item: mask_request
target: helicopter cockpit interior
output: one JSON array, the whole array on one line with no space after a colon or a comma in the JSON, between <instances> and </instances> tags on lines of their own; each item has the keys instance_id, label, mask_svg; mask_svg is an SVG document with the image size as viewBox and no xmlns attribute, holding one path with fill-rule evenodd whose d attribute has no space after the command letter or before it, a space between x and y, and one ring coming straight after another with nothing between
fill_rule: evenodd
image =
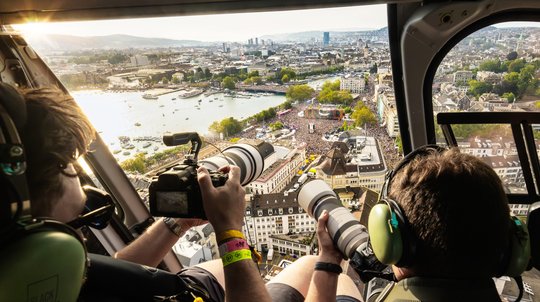
<instances>
[{"instance_id":1,"label":"helicopter cockpit interior","mask_svg":"<svg viewBox=\"0 0 540 302\"><path fill-rule=\"evenodd\" d=\"M456 147L487 162L502 179L512 213L527 227L530 249L525 271L517 283L501 276L496 282L502 300L536 301L540 287L540 2L535 0L422 1L418 0L209 1L147 0L35 1L0 1L0 159L3 171L0 181L0 298L15 301L39 297L48 301L76 301L88 270L88 252L112 257L161 218L150 211L158 195L165 199L181 195L163 195L151 180L194 157L219 167L218 154L242 157L234 146L254 141L261 158L250 161L264 166L244 183L248 196L243 230L249 242L263 255L259 271L265 283L299 257L316 254L315 222L296 200L306 180L324 179L347 208L362 225L382 189L386 174L405 156L423 145L434 144ZM72 96L94 126L96 135L89 152L78 160L82 173L78 174L90 204L80 219L68 225L45 219L35 219L28 213L32 203L25 180L26 154L19 133L27 118L25 103L15 90L52 86ZM198 226L165 254L157 267L171 273L220 256L212 227ZM378 278L363 284L356 271L350 270L366 301L388 283ZM67 293L50 290L68 275ZM201 133L202 142L176 134L181 133ZM186 143L201 144L194 156ZM38 267L44 272L38 278L27 273ZM335 162L343 156L343 174ZM10 296L13 287L21 294ZM54 258L47 267L40 264ZM271 205L282 201L286 206Z\"/></svg>"}]
</instances>

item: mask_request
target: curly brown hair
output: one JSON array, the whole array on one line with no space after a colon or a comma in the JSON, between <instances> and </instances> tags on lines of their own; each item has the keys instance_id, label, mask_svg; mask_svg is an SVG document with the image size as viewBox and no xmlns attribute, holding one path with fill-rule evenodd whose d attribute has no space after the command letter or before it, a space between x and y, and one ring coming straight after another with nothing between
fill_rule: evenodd
<instances>
[{"instance_id":1,"label":"curly brown hair","mask_svg":"<svg viewBox=\"0 0 540 302\"><path fill-rule=\"evenodd\" d=\"M395 174L389 189L389 196L398 202L409 222L412 233L418 240L416 261L412 268L416 275L447 277L483 277L496 275L501 265L501 256L509 244L509 210L508 201L501 180L492 168L476 157L461 153L455 148L441 152L436 152L414 159Z\"/></svg>"},{"instance_id":2,"label":"curly brown hair","mask_svg":"<svg viewBox=\"0 0 540 302\"><path fill-rule=\"evenodd\" d=\"M64 194L64 189L60 178L68 164L75 162L79 156L87 152L87 148L95 136L95 131L92 125L71 96L56 88L41 88L37 89L20 90L26 101L27 113L27 123L20 133L22 142L25 148L27 160L27 178L32 204L32 215L37 216L48 216L51 211L53 202Z\"/></svg>"}]
</instances>

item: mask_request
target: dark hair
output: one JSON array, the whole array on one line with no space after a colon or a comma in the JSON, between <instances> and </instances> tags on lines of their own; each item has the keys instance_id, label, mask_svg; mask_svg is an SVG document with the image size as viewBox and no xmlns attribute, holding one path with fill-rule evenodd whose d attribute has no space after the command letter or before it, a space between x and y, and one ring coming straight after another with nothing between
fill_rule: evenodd
<instances>
[{"instance_id":1,"label":"dark hair","mask_svg":"<svg viewBox=\"0 0 540 302\"><path fill-rule=\"evenodd\" d=\"M400 204L411 226L412 233L418 238L418 245L415 265L411 268L416 275L439 276L474 277L494 276L499 268L502 254L508 246L509 218L509 208L507 198L500 179L493 169L477 157L460 153L456 148L414 159L397 173L392 182L389 195Z\"/></svg>"},{"instance_id":2,"label":"dark hair","mask_svg":"<svg viewBox=\"0 0 540 302\"><path fill-rule=\"evenodd\" d=\"M87 148L95 135L94 128L71 96L58 89L52 88L40 88L21 91L26 101L27 113L27 122L21 133L21 138L26 151L27 161L27 177L32 205L32 214L36 216L48 216L55 200L62 196L64 192L60 178L68 164L75 162L79 156L87 152Z\"/></svg>"}]
</instances>

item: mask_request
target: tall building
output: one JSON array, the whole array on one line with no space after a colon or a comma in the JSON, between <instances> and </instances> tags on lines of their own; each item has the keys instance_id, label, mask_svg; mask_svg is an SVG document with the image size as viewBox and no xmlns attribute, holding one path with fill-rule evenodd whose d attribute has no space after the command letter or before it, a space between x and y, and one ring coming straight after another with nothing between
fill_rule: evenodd
<instances>
[{"instance_id":1,"label":"tall building","mask_svg":"<svg viewBox=\"0 0 540 302\"><path fill-rule=\"evenodd\" d=\"M324 32L323 35L323 45L325 46L329 45L330 41L330 37L329 32Z\"/></svg>"},{"instance_id":2,"label":"tall building","mask_svg":"<svg viewBox=\"0 0 540 302\"><path fill-rule=\"evenodd\" d=\"M148 57L144 55L135 55L130 58L131 64L131 65L136 67L139 66L145 66L150 64Z\"/></svg>"}]
</instances>

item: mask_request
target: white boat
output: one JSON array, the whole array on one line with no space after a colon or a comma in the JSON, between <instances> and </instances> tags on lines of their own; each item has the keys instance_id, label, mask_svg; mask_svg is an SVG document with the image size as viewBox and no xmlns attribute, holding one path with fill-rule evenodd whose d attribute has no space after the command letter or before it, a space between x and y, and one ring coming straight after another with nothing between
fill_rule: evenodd
<instances>
[{"instance_id":1,"label":"white boat","mask_svg":"<svg viewBox=\"0 0 540 302\"><path fill-rule=\"evenodd\" d=\"M158 96L157 96L147 93L148 94L144 94L142 97L145 99L158 99Z\"/></svg>"},{"instance_id":2,"label":"white boat","mask_svg":"<svg viewBox=\"0 0 540 302\"><path fill-rule=\"evenodd\" d=\"M153 144L150 142L145 142L142 147L145 148L147 148L151 146Z\"/></svg>"}]
</instances>

